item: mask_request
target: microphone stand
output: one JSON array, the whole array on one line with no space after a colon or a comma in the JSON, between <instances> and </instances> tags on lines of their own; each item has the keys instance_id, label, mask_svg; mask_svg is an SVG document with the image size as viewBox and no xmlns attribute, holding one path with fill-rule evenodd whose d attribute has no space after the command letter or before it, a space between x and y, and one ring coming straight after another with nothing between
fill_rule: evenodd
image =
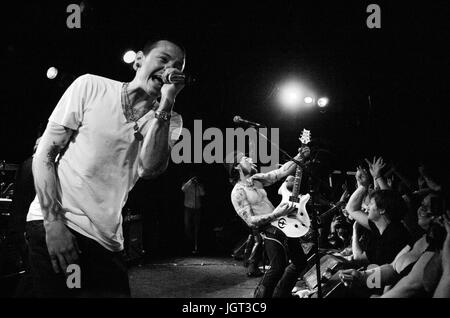
<instances>
[{"instance_id":1,"label":"microphone stand","mask_svg":"<svg viewBox=\"0 0 450 318\"><path fill-rule=\"evenodd\" d=\"M315 188L315 183L314 183L312 174L310 172L308 180L310 197L310 207L312 207L312 213L308 213L311 215L311 224L313 231L312 230L313 236L313 243L314 241L313 249L315 256L316 275L317 285L317 297L322 299L322 281L321 283L322 277L321 273L320 262L321 256L319 250L319 244L320 238L319 234L318 217L319 213L317 208L318 206L316 199L317 192Z\"/></svg>"},{"instance_id":2,"label":"microphone stand","mask_svg":"<svg viewBox=\"0 0 450 318\"><path fill-rule=\"evenodd\" d=\"M318 218L319 213L317 209L318 205L315 200L317 191L314 186L316 183L317 177L313 176L313 173L309 173L308 181L310 197L309 205L312 207L312 211L307 213L311 216L311 221L313 241L313 250L315 257L316 274L317 286L317 298L322 298L322 290L320 262L319 245ZM300 167L304 170L308 169L306 165L291 156L285 151L277 145L275 144L260 132L258 128L267 128L265 127L259 127L255 125L249 125L257 129L258 134L266 140L272 145L276 147L288 160L293 161L296 165Z\"/></svg>"}]
</instances>

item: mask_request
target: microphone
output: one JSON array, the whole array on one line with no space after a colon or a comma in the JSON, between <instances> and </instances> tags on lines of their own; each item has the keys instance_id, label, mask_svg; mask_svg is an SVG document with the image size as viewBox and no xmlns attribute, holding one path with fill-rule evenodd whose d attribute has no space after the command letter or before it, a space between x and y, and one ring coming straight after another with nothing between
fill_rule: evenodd
<instances>
[{"instance_id":1,"label":"microphone","mask_svg":"<svg viewBox=\"0 0 450 318\"><path fill-rule=\"evenodd\" d=\"M175 84L182 83L186 85L190 85L197 81L196 80L193 76L192 76L185 74L181 73L183 74L176 73L172 71L170 72L166 70L161 76L161 78L164 84Z\"/></svg>"},{"instance_id":2,"label":"microphone","mask_svg":"<svg viewBox=\"0 0 450 318\"><path fill-rule=\"evenodd\" d=\"M258 123L250 121L244 119L239 116L235 116L233 119L234 123L241 124L246 124L250 126L259 127L264 127L264 126Z\"/></svg>"}]
</instances>

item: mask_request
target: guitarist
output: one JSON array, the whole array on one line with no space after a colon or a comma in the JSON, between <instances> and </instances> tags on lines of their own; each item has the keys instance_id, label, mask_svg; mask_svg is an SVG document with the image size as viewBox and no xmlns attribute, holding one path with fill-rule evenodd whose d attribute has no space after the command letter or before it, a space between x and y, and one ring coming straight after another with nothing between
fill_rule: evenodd
<instances>
[{"instance_id":1,"label":"guitarist","mask_svg":"<svg viewBox=\"0 0 450 318\"><path fill-rule=\"evenodd\" d=\"M255 290L254 297L258 298L283 297L291 297L291 292L297 281L298 276L307 264L307 260L302 248L299 238L289 238L280 230L272 225L271 222L283 216L296 212L292 203L282 203L275 208L269 200L264 187L272 184L290 175L295 173L297 165L291 160L278 169L265 173L257 173L256 167L251 158L235 153L234 158L234 163L228 166L230 180L234 185L231 195L231 201L237 213L246 223L250 228L259 230L264 239L264 247L269 260L270 267ZM300 161L309 156L311 150L307 147L302 147L295 159Z\"/></svg>"}]
</instances>

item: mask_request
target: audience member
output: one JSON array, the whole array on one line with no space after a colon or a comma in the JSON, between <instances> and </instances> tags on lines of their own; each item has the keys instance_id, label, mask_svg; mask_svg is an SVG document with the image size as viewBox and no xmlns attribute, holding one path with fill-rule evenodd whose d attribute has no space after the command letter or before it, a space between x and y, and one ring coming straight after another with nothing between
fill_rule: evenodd
<instances>
[{"instance_id":1,"label":"audience member","mask_svg":"<svg viewBox=\"0 0 450 318\"><path fill-rule=\"evenodd\" d=\"M367 214L361 211L361 204L364 197L368 194L369 178L368 173L362 167L358 167L356 175L357 184L357 188L351 196L347 204L346 209L349 214L356 222L354 229L352 244L354 260L356 265L380 264L384 264L392 262L399 251L407 245L410 239L409 233L405 227L401 222L406 209L404 202L398 193L392 190L376 190L369 195L370 200ZM370 231L370 235L367 247L364 251L359 244L359 232L360 226L365 228Z\"/></svg>"}]
</instances>

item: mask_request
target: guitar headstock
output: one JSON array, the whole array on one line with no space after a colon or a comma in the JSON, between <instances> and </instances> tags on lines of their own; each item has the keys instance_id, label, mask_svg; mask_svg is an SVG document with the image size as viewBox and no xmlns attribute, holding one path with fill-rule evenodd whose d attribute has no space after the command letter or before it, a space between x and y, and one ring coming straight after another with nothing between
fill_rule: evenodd
<instances>
[{"instance_id":1,"label":"guitar headstock","mask_svg":"<svg viewBox=\"0 0 450 318\"><path fill-rule=\"evenodd\" d=\"M310 130L303 129L301 137L298 139L301 141L302 145L303 146L307 144L311 141L311 134Z\"/></svg>"}]
</instances>

